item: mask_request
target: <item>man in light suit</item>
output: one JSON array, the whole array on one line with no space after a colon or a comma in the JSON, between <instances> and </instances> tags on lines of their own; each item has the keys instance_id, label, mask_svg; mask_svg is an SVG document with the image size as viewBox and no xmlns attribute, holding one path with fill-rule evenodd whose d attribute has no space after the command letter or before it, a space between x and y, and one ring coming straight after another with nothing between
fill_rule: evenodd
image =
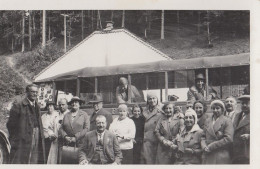
<instances>
[{"instance_id":1,"label":"man in light suit","mask_svg":"<svg viewBox=\"0 0 260 169\"><path fill-rule=\"evenodd\" d=\"M101 115L97 116L96 121L97 129L89 132L84 135L82 142L79 147L79 164L83 165L90 164L120 164L122 159L122 154L120 149L119 144L115 135L106 129L106 120L105 116Z\"/></svg>"},{"instance_id":2,"label":"man in light suit","mask_svg":"<svg viewBox=\"0 0 260 169\"><path fill-rule=\"evenodd\" d=\"M250 151L250 95L243 95L237 99L241 100L241 107L242 111L241 112L236 114L234 121L235 130L234 134L233 151L233 156L232 160L233 164L249 164L250 159L249 155L250 153L249 149Z\"/></svg>"}]
</instances>

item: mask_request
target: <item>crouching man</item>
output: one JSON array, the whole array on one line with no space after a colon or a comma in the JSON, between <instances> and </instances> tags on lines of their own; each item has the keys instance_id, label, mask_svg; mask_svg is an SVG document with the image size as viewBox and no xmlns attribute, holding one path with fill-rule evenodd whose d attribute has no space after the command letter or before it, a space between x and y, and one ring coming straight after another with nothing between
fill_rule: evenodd
<instances>
[{"instance_id":1,"label":"crouching man","mask_svg":"<svg viewBox=\"0 0 260 169\"><path fill-rule=\"evenodd\" d=\"M99 114L96 118L96 123L97 129L89 132L85 134L80 145L79 146L79 164L83 165L90 164L120 164L120 163L122 159L122 154L120 149L119 144L115 135L106 129L107 124L105 116Z\"/></svg>"}]
</instances>

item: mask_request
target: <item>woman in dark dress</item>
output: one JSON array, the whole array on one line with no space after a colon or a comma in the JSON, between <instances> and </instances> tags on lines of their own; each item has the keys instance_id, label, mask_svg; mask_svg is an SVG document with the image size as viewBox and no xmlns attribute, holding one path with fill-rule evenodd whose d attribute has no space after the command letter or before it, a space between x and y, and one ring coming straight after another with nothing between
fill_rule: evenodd
<instances>
[{"instance_id":1,"label":"woman in dark dress","mask_svg":"<svg viewBox=\"0 0 260 169\"><path fill-rule=\"evenodd\" d=\"M136 104L137 105L133 105L132 110L133 117L130 118L135 122L136 132L134 141L133 156L133 163L136 164L140 164L140 160L142 144L143 143L144 131L144 126L145 120L142 114L143 110L141 106Z\"/></svg>"}]
</instances>

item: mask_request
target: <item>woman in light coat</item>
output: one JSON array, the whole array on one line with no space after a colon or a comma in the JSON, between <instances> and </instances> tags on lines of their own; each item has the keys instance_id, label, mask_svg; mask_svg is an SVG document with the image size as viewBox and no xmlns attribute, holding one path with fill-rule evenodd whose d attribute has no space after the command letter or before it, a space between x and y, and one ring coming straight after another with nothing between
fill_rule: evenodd
<instances>
[{"instance_id":1,"label":"woman in light coat","mask_svg":"<svg viewBox=\"0 0 260 169\"><path fill-rule=\"evenodd\" d=\"M148 93L147 96L147 108L144 110L143 115L145 119L144 132L144 136L143 145L141 153L141 164L155 164L156 160L157 149L158 145L158 140L155 135L155 128L157 124L157 123L162 116L162 111L159 107L158 103L158 99L156 95L153 93Z\"/></svg>"},{"instance_id":2,"label":"woman in light coat","mask_svg":"<svg viewBox=\"0 0 260 169\"><path fill-rule=\"evenodd\" d=\"M176 135L180 132L183 127L183 119L184 115L181 113L176 112L177 115L174 116L174 104L170 103L163 105L164 116L159 120L155 129L155 134L159 141L158 147L157 149L156 164L172 164L174 163L174 159L172 155L172 151L170 148L173 143L172 141L175 139Z\"/></svg>"},{"instance_id":3,"label":"woman in light coat","mask_svg":"<svg viewBox=\"0 0 260 169\"><path fill-rule=\"evenodd\" d=\"M231 162L230 156L229 147L232 146L234 130L233 125L231 119L225 116L224 115L225 110L225 106L223 102L219 100L215 100L211 102L211 108L213 112L213 115L208 118L205 122L204 126L203 135L201 139L201 145L203 150L202 161L203 164L230 164Z\"/></svg>"},{"instance_id":4,"label":"woman in light coat","mask_svg":"<svg viewBox=\"0 0 260 169\"><path fill-rule=\"evenodd\" d=\"M59 113L54 109L55 103L53 102L47 102L47 113L43 114L41 118L42 119L43 129L45 140L45 151L47 160L47 164L57 164L58 154L58 141L57 136L58 138L58 132L60 125L58 121L59 119Z\"/></svg>"}]
</instances>

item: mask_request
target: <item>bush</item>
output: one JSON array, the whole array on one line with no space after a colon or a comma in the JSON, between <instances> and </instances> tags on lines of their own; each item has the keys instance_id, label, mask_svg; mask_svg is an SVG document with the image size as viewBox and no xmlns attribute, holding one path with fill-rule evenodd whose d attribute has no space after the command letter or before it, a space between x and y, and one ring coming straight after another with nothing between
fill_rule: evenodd
<instances>
[{"instance_id":1,"label":"bush","mask_svg":"<svg viewBox=\"0 0 260 169\"><path fill-rule=\"evenodd\" d=\"M38 45L35 49L35 50L21 54L21 56L17 57L17 61L16 66L17 69L22 69L28 73L32 73L30 75L31 77L29 78L32 78L49 65L53 62L63 54L63 51L57 47L57 45L52 41L48 41L46 44L45 48L42 48L41 44Z\"/></svg>"}]
</instances>

